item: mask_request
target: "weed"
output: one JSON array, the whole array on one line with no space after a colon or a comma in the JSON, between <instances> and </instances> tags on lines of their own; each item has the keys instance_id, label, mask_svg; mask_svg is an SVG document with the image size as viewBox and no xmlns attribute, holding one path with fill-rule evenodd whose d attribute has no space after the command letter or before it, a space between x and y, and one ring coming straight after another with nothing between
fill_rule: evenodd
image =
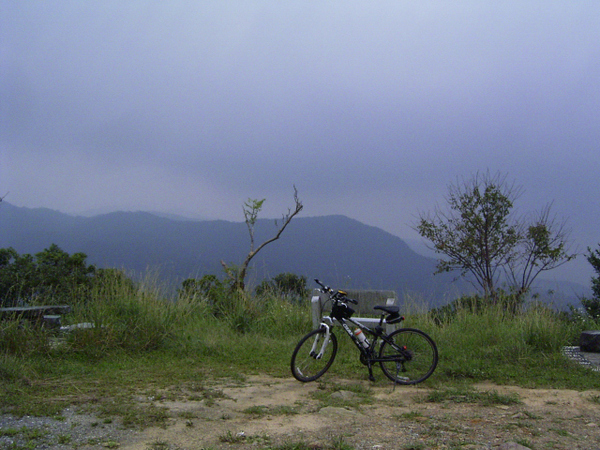
<instances>
[{"instance_id":1,"label":"weed","mask_svg":"<svg viewBox=\"0 0 600 450\"><path fill-rule=\"evenodd\" d=\"M332 440L331 446L331 450L353 450L353 447L344 440L343 436L339 435L341 436L334 437Z\"/></svg>"},{"instance_id":2,"label":"weed","mask_svg":"<svg viewBox=\"0 0 600 450\"><path fill-rule=\"evenodd\" d=\"M68 435L64 435L62 434L58 436L57 440L59 444L65 445L70 443L72 439L72 436L67 434Z\"/></svg>"},{"instance_id":3,"label":"weed","mask_svg":"<svg viewBox=\"0 0 600 450\"><path fill-rule=\"evenodd\" d=\"M167 441L157 440L153 442L147 447L147 450L169 450L170 447Z\"/></svg>"},{"instance_id":4,"label":"weed","mask_svg":"<svg viewBox=\"0 0 600 450\"><path fill-rule=\"evenodd\" d=\"M566 437L569 436L569 432L563 429L550 428L552 429L549 429L558 435L562 437Z\"/></svg>"},{"instance_id":5,"label":"weed","mask_svg":"<svg viewBox=\"0 0 600 450\"><path fill-rule=\"evenodd\" d=\"M232 444L237 443L244 441L246 437L245 433L241 432L234 434L229 430L219 436L219 441L224 443L228 443Z\"/></svg>"},{"instance_id":6,"label":"weed","mask_svg":"<svg viewBox=\"0 0 600 450\"><path fill-rule=\"evenodd\" d=\"M529 448L533 448L533 446L530 441L524 438L517 438L516 441L516 443L524 447Z\"/></svg>"},{"instance_id":7,"label":"weed","mask_svg":"<svg viewBox=\"0 0 600 450\"><path fill-rule=\"evenodd\" d=\"M399 419L406 420L411 420L418 419L424 417L420 412L416 411L410 411L410 412L399 414L401 415L397 416Z\"/></svg>"},{"instance_id":8,"label":"weed","mask_svg":"<svg viewBox=\"0 0 600 450\"><path fill-rule=\"evenodd\" d=\"M421 443L406 443L408 444L404 444L401 448L403 450L423 450L427 447L425 447L425 444Z\"/></svg>"},{"instance_id":9,"label":"weed","mask_svg":"<svg viewBox=\"0 0 600 450\"><path fill-rule=\"evenodd\" d=\"M600 395L593 395L593 394L588 397L588 399L589 401L596 404L600 404Z\"/></svg>"},{"instance_id":10,"label":"weed","mask_svg":"<svg viewBox=\"0 0 600 450\"><path fill-rule=\"evenodd\" d=\"M269 447L270 450L310 450L316 448L314 445L305 443L304 441L300 441L296 442L287 442L273 447ZM337 436L331 440L330 444L322 446L318 446L317 448L321 448L325 450L354 450L354 447L347 443L342 436Z\"/></svg>"},{"instance_id":11,"label":"weed","mask_svg":"<svg viewBox=\"0 0 600 450\"><path fill-rule=\"evenodd\" d=\"M18 429L12 428L8 428L6 429L0 429L0 436L5 436L10 437L15 436L20 432Z\"/></svg>"},{"instance_id":12,"label":"weed","mask_svg":"<svg viewBox=\"0 0 600 450\"><path fill-rule=\"evenodd\" d=\"M483 406L504 405L510 405L519 404L520 400L516 394L500 394L495 390L483 392L470 389L458 388L450 388L448 389L442 389L434 390L425 397L425 402L440 403L444 402L455 403L472 403L479 404Z\"/></svg>"},{"instance_id":13,"label":"weed","mask_svg":"<svg viewBox=\"0 0 600 450\"><path fill-rule=\"evenodd\" d=\"M287 442L280 445L275 446L270 450L310 450L314 447L312 447L308 444L302 441L298 442Z\"/></svg>"},{"instance_id":14,"label":"weed","mask_svg":"<svg viewBox=\"0 0 600 450\"><path fill-rule=\"evenodd\" d=\"M45 435L46 434L43 430L36 428L31 428L23 427L20 431L25 439L30 440L42 439Z\"/></svg>"},{"instance_id":15,"label":"weed","mask_svg":"<svg viewBox=\"0 0 600 450\"><path fill-rule=\"evenodd\" d=\"M258 416L262 416L266 415L270 412L269 411L267 406L259 405L255 405L250 407L242 411L246 414L248 414Z\"/></svg>"},{"instance_id":16,"label":"weed","mask_svg":"<svg viewBox=\"0 0 600 450\"><path fill-rule=\"evenodd\" d=\"M243 411L244 413L256 416L262 417L266 415L290 415L299 414L296 408L290 406L282 405L272 407L261 405L256 405L251 407L247 408Z\"/></svg>"},{"instance_id":17,"label":"weed","mask_svg":"<svg viewBox=\"0 0 600 450\"><path fill-rule=\"evenodd\" d=\"M183 411L178 414L178 415L180 418L187 419L194 419L198 417L199 416L195 413L191 411Z\"/></svg>"},{"instance_id":18,"label":"weed","mask_svg":"<svg viewBox=\"0 0 600 450\"><path fill-rule=\"evenodd\" d=\"M118 416L122 418L124 427L136 427L143 428L153 426L164 426L168 417L168 408L164 407L160 407L153 404L137 404L131 398L113 397L113 398L100 404L99 409L100 416L105 416L104 421L111 420L113 416Z\"/></svg>"},{"instance_id":19,"label":"weed","mask_svg":"<svg viewBox=\"0 0 600 450\"><path fill-rule=\"evenodd\" d=\"M542 416L536 414L528 411L523 411L524 414L530 419L537 420L541 420L542 418Z\"/></svg>"}]
</instances>

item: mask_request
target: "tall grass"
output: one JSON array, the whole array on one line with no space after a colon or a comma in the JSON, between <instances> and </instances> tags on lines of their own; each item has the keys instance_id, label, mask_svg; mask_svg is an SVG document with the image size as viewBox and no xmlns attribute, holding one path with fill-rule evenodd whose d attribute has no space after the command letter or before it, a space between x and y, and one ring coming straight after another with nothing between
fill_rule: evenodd
<instances>
[{"instance_id":1,"label":"tall grass","mask_svg":"<svg viewBox=\"0 0 600 450\"><path fill-rule=\"evenodd\" d=\"M440 324L431 318L429 326L432 335L437 342L440 354L440 363L437 376L454 380L491 380L502 383L515 382L519 384L565 386L577 378L588 379L589 383L583 381L584 385L597 383L599 379L596 375L569 362L561 355L561 350L564 346L577 345L580 333L588 325L584 323L540 305L534 305L520 311L516 314L507 311L499 306L490 306L474 311L470 308L459 308L451 321Z\"/></svg>"},{"instance_id":2,"label":"tall grass","mask_svg":"<svg viewBox=\"0 0 600 450\"><path fill-rule=\"evenodd\" d=\"M49 331L18 322L0 322L0 380L16 383L24 377L75 376L90 369L85 366L103 360L114 370L123 370L116 355L127 354L128 360L156 378L163 376L169 381L207 371L214 374L265 372L281 377L289 374L289 358L296 343L311 327L310 304L285 299L270 292L260 296L222 292L211 298L182 293L175 297L151 274L137 284L118 272L106 274L100 283L93 286L89 295L71 299L72 313L64 319L70 324L88 324L63 335L54 335ZM561 348L566 345L576 345L581 331L592 325L579 317L567 316L540 306L528 307L516 315L496 306L482 308L458 307L448 319L441 321L416 298L408 298L401 308L406 319L402 326L422 329L433 337L438 346L440 358L438 368L428 383L451 383L487 380L525 385L584 388L598 383L599 375L576 366L561 355ZM329 376L367 379L367 369L359 363L356 350L343 332L337 332L341 348ZM105 373L102 379L111 379Z\"/></svg>"},{"instance_id":3,"label":"tall grass","mask_svg":"<svg viewBox=\"0 0 600 450\"><path fill-rule=\"evenodd\" d=\"M186 314L188 305L180 305L164 300L160 284L146 279L136 284L118 272L103 276L102 282L94 285L89 296L79 299L75 299L72 303L74 314L68 319L74 324L84 324L79 328L75 328L67 336L69 350L100 354L112 349L149 350L160 348L173 333L181 316Z\"/></svg>"}]
</instances>

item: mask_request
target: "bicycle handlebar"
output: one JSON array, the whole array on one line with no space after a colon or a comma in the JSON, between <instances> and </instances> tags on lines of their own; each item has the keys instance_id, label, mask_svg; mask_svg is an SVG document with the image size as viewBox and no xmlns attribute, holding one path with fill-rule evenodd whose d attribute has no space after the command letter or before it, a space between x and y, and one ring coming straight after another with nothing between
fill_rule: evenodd
<instances>
[{"instance_id":1,"label":"bicycle handlebar","mask_svg":"<svg viewBox=\"0 0 600 450\"><path fill-rule=\"evenodd\" d=\"M322 287L323 292L327 293L334 301L349 302L354 304L358 304L358 301L347 297L345 292L341 291L336 291L320 282L318 279L314 279L315 282Z\"/></svg>"}]
</instances>

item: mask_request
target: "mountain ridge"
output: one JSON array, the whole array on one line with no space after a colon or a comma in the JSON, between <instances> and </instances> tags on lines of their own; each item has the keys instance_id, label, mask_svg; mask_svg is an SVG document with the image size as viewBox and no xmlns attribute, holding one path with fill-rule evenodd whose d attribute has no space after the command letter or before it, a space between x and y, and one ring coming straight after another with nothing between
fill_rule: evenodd
<instances>
[{"instance_id":1,"label":"mountain ridge","mask_svg":"<svg viewBox=\"0 0 600 450\"><path fill-rule=\"evenodd\" d=\"M162 278L176 284L187 278L198 278L207 274L223 275L221 260L231 264L241 263L251 247L245 222L233 222L222 220L178 220L148 212L113 212L90 217L68 215L51 209L17 207L4 202L0 206L0 248L13 247L19 253L35 254L54 244L70 253L83 252L88 256L88 263L103 267L122 268L141 275L149 270L156 270ZM434 307L444 304L465 292L466 283L453 283L454 276L450 274L433 275L437 260L419 254L400 238L388 232L343 215L296 217L288 226L280 239L263 248L253 260L248 282L252 285L283 272L289 272L304 276L312 283L312 278L319 278L339 288L395 290L400 297L407 296ZM255 228L255 242L259 244L275 235L277 230L272 219L258 219Z\"/></svg>"}]
</instances>

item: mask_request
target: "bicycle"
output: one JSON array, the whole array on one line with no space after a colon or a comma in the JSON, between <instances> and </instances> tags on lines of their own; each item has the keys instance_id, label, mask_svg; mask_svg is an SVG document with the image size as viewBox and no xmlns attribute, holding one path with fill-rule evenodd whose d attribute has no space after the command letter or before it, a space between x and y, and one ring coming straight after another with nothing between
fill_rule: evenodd
<instances>
[{"instance_id":1,"label":"bicycle","mask_svg":"<svg viewBox=\"0 0 600 450\"><path fill-rule=\"evenodd\" d=\"M399 306L375 306L374 309L381 311L380 323L372 329L351 318L354 311L347 303L358 304L356 300L348 298L347 293L341 290L334 290L315 279L316 283L321 287L320 291L327 294L332 304L330 317L324 317L320 327L310 332L301 339L293 351L291 361L291 372L298 381L305 382L315 381L328 371L336 357L338 346L337 338L333 331L334 320L340 325L352 340L360 353L360 362L368 367L370 381L374 381L372 366L378 363L386 376L397 384L412 385L423 382L434 372L438 362L438 353L436 345L432 338L422 331L412 328L400 328L388 334L383 327L384 323L395 324L402 322L405 318L399 314ZM351 330L349 324L356 326L355 331Z\"/></svg>"}]
</instances>

